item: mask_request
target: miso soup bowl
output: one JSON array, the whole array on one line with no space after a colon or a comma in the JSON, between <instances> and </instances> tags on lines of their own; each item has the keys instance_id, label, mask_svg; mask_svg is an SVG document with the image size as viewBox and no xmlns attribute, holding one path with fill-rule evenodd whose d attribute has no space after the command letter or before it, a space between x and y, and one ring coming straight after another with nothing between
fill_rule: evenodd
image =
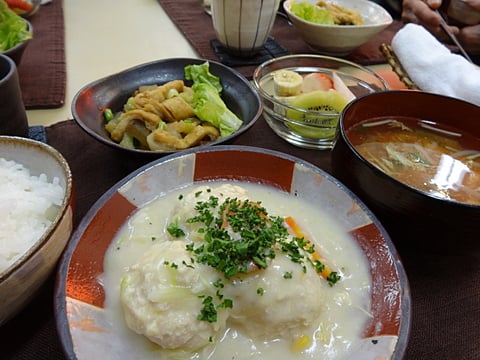
<instances>
[{"instance_id":1,"label":"miso soup bowl","mask_svg":"<svg viewBox=\"0 0 480 360\"><path fill-rule=\"evenodd\" d=\"M416 91L391 91L367 95L354 101L345 108L340 117L340 136L332 152L332 170L334 175L362 199L377 216L389 233L400 235L392 239L399 249L414 250L420 249L431 252L460 251L462 252L480 248L478 233L480 221L480 206L439 198L411 187L387 175L361 156L352 144L348 134L349 129L369 119L386 116L394 118L400 116L429 120L438 123L439 127L452 127L480 139L480 127L478 121L480 117L480 108L470 103L457 99L439 95Z\"/></svg>"}]
</instances>

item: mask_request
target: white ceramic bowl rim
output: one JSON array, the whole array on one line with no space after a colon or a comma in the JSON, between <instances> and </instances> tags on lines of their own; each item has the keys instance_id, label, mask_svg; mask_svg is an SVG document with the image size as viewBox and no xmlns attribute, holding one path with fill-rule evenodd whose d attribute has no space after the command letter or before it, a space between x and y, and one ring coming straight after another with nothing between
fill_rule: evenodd
<instances>
[{"instance_id":1,"label":"white ceramic bowl rim","mask_svg":"<svg viewBox=\"0 0 480 360\"><path fill-rule=\"evenodd\" d=\"M68 163L61 153L50 145L31 139L13 136L0 136L0 141L20 142L24 145L32 147L32 151L37 147L44 149L47 153L59 163L65 172L65 179L66 181L63 200L59 210L56 215L55 219L51 223L40 238L32 245L12 264L2 272L0 272L0 283L14 273L40 249L47 243L51 233L59 226L61 220L68 209L69 204L72 194L73 183L71 170Z\"/></svg>"},{"instance_id":2,"label":"white ceramic bowl rim","mask_svg":"<svg viewBox=\"0 0 480 360\"><path fill-rule=\"evenodd\" d=\"M366 23L358 25L336 25L322 24L309 21L302 18L298 16L291 12L290 8L293 1L306 1L304 0L286 0L283 4L283 6L288 15L303 23L320 27L325 28L333 29L344 28L354 29L363 28L374 28L391 24L393 21L393 19L389 13L383 7L376 3L372 1L364 0L354 0L356 2L370 6L376 9L381 16L382 21L378 22ZM346 6L342 4L342 0L337 0L333 2L341 5Z\"/></svg>"}]
</instances>

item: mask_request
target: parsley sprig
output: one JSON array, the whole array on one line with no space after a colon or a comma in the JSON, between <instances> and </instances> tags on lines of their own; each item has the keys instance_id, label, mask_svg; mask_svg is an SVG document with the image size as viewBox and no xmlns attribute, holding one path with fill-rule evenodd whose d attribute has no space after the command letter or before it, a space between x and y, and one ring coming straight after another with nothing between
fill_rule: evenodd
<instances>
[{"instance_id":1,"label":"parsley sprig","mask_svg":"<svg viewBox=\"0 0 480 360\"><path fill-rule=\"evenodd\" d=\"M201 230L204 234L204 242L195 247L192 243L186 249L196 254L196 260L200 263L207 264L223 274L228 280L240 273L247 273L252 264L261 269L268 267L268 260L275 257L275 245L279 242L286 242L288 234L281 217L268 217L266 209L262 207L260 202L242 201L235 198L228 198L218 207L218 198L211 196L208 201L197 203L196 208L198 215L188 219L187 223L201 223L205 225Z\"/></svg>"},{"instance_id":2,"label":"parsley sprig","mask_svg":"<svg viewBox=\"0 0 480 360\"><path fill-rule=\"evenodd\" d=\"M285 253L294 262L302 265L303 272L307 272L307 264L311 265L319 273L325 268L320 260L313 260L309 257L315 250L313 245L303 237L290 237L282 217L268 215L267 211L260 202L256 202L234 198L226 198L222 204L218 197L212 195L206 200L197 202L195 206L195 215L187 219L187 223L200 224L199 233L203 234L204 242L191 242L186 245L186 250L193 253L196 263L205 264L214 268L228 280L241 274L247 274L252 268L263 269L267 268L269 263L276 255L276 250ZM231 299L225 299L221 291L224 285L220 279L215 282L217 303L212 296L202 296L203 307L197 319L211 322L217 322L217 309L234 307ZM167 227L168 232L175 237L184 237L185 233L179 226L178 222L174 222ZM331 286L338 281L341 277L333 271L327 280ZM286 272L283 277L288 280L294 276L291 272ZM257 295L263 295L264 289L257 289Z\"/></svg>"}]
</instances>

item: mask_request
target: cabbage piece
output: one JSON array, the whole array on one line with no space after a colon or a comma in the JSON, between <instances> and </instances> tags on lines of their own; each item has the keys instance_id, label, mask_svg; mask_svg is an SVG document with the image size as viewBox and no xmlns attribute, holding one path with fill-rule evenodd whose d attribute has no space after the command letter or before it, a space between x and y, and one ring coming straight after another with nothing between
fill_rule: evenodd
<instances>
[{"instance_id":1,"label":"cabbage piece","mask_svg":"<svg viewBox=\"0 0 480 360\"><path fill-rule=\"evenodd\" d=\"M295 1L291 3L291 12L297 16L305 20L316 23L328 25L335 25L334 20L330 13L326 9L307 2L299 2Z\"/></svg>"},{"instance_id":2,"label":"cabbage piece","mask_svg":"<svg viewBox=\"0 0 480 360\"><path fill-rule=\"evenodd\" d=\"M219 129L222 137L230 135L236 131L242 125L242 121L232 112L227 107L216 90L209 83L199 83L192 86L195 93L194 98L194 111L196 115L200 120L208 122Z\"/></svg>"},{"instance_id":3,"label":"cabbage piece","mask_svg":"<svg viewBox=\"0 0 480 360\"><path fill-rule=\"evenodd\" d=\"M222 91L222 86L219 78L209 72L209 64L206 62L200 65L189 65L185 67L185 79L193 81L192 89L194 90L194 94L192 102L192 106L195 114L200 120L208 122L220 130L221 137L225 137L230 135L240 128L243 122L232 111L227 108L220 95Z\"/></svg>"},{"instance_id":4,"label":"cabbage piece","mask_svg":"<svg viewBox=\"0 0 480 360\"><path fill-rule=\"evenodd\" d=\"M204 63L199 65L190 65L186 66L184 70L185 74L185 78L188 80L192 80L194 84L197 83L208 83L214 87L219 94L221 93L223 89L219 78L209 72L209 62Z\"/></svg>"},{"instance_id":5,"label":"cabbage piece","mask_svg":"<svg viewBox=\"0 0 480 360\"><path fill-rule=\"evenodd\" d=\"M0 0L0 51L5 51L26 40L30 39L32 36L31 32L28 30L27 23L20 16L11 11L5 1Z\"/></svg>"}]
</instances>

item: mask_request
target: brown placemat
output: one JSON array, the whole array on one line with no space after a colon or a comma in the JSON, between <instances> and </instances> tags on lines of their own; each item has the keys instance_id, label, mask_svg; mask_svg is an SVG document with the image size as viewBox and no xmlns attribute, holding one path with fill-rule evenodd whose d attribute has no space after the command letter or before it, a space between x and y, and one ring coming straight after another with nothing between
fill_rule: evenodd
<instances>
[{"instance_id":1,"label":"brown placemat","mask_svg":"<svg viewBox=\"0 0 480 360\"><path fill-rule=\"evenodd\" d=\"M66 83L66 66L64 45L65 41L64 26L63 0L53 0L51 3L41 6L37 13L28 19L31 23L33 27L33 38L25 49L21 62L18 68L21 89L25 106L28 109L55 108L63 106L65 101Z\"/></svg>"},{"instance_id":2,"label":"brown placemat","mask_svg":"<svg viewBox=\"0 0 480 360\"><path fill-rule=\"evenodd\" d=\"M196 50L200 57L210 60L221 61L215 53L210 43L216 37L213 27L211 17L203 11L201 0L186 0L182 1L174 0L157 0L178 28ZM403 25L400 21L395 20L389 27L374 37L366 44L357 49L345 58L363 65L371 65L387 62L379 48L381 43L390 43L394 35ZM277 16L274 26L271 33L271 37L281 46L285 48L290 54L311 53L313 52L301 38L296 29L288 23L284 17ZM248 64L244 66L238 64L235 69L250 79L257 65Z\"/></svg>"}]
</instances>

